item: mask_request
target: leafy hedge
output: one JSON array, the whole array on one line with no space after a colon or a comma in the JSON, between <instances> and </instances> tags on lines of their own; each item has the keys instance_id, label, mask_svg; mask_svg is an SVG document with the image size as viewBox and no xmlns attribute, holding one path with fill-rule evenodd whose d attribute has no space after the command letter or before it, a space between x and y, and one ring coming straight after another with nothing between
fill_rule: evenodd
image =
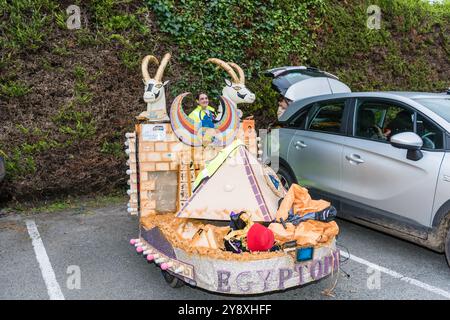
<instances>
[{"instance_id":1,"label":"leafy hedge","mask_svg":"<svg viewBox=\"0 0 450 320\"><path fill-rule=\"evenodd\" d=\"M450 1L432 5L426 1L418 0L373 0L369 1L351 0L344 3L333 1L327 6L329 14L325 15L323 27L318 31L317 52L311 56L311 63L336 74L355 91L386 90L441 91L450 86ZM378 5L381 9L381 29L368 29L366 25L367 15L366 10L370 4Z\"/></svg>"},{"instance_id":2,"label":"leafy hedge","mask_svg":"<svg viewBox=\"0 0 450 320\"><path fill-rule=\"evenodd\" d=\"M354 90L368 91L373 90L441 91L450 85L450 67L449 63L450 49L450 1L434 5L422 0L333 1L315 0L297 1L293 0L275 1L226 0L205 2L192 0L147 0L151 10L155 13L159 30L169 36L169 40L176 49L177 57L193 75L198 75L193 83L190 77L175 84L176 91L193 91L206 90L216 96L220 94L221 83L217 83L218 76L211 66L205 66L204 61L209 57L218 57L241 64L249 78L248 85L257 95L259 100L243 109L249 114L266 115L258 118L263 126L275 116L275 93L271 90L269 81L261 74L269 68L282 65L312 65L336 74ZM381 30L367 28L367 7L374 4L378 5L382 12Z\"/></svg>"},{"instance_id":3,"label":"leafy hedge","mask_svg":"<svg viewBox=\"0 0 450 320\"><path fill-rule=\"evenodd\" d=\"M243 108L249 114L261 109L269 111L269 116L274 116L273 99L268 101L267 96L272 99L274 95L270 88L268 79L263 78L263 72L274 66L305 63L314 48L314 33L321 20L314 17L324 15L325 0L286 0L282 1L268 0L220 0L206 1L186 0L182 1L166 0L146 0L157 19L159 30L168 35L176 50L176 56L186 67L191 75L196 75L196 81L180 81L174 85L176 91L195 91L205 90L213 96L219 96L223 84L221 75L214 71L214 65L205 65L205 60L210 57L219 57L224 60L236 62L243 68L247 78L248 86L256 92L259 99L254 104Z\"/></svg>"},{"instance_id":4,"label":"leafy hedge","mask_svg":"<svg viewBox=\"0 0 450 320\"><path fill-rule=\"evenodd\" d=\"M160 57L167 51L174 55L164 75L170 80L169 101L180 92L205 90L213 97L217 97L223 85L224 71L203 62L210 57L217 57L240 64L246 73L248 86L257 96L256 103L241 107L245 114L254 114L258 124L263 127L276 118L276 94L270 87L270 80L262 75L266 69L283 65L312 65L336 74L354 90L406 90L439 91L450 85L450 49L449 45L450 1L435 5L419 0L299 0L204 0L95 0L64 2L53 0L0 0L0 154L6 157L8 174L6 179L0 186L0 201L33 199L71 194L86 194L93 191L108 192L125 187L123 134L133 128L134 118L144 107L139 62L145 54L151 53ZM66 8L73 3L80 6L82 15L82 30L68 30ZM369 4L378 4L382 11L381 30L368 30L366 10Z\"/></svg>"}]
</instances>

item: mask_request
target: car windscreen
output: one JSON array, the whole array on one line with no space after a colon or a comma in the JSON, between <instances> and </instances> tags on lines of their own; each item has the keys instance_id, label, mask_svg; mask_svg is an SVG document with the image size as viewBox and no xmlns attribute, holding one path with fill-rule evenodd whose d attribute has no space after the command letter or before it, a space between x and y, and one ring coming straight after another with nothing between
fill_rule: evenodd
<instances>
[{"instance_id":1,"label":"car windscreen","mask_svg":"<svg viewBox=\"0 0 450 320\"><path fill-rule=\"evenodd\" d=\"M414 99L418 102L429 109L443 118L448 122L450 123L450 97L448 98L428 98Z\"/></svg>"}]
</instances>

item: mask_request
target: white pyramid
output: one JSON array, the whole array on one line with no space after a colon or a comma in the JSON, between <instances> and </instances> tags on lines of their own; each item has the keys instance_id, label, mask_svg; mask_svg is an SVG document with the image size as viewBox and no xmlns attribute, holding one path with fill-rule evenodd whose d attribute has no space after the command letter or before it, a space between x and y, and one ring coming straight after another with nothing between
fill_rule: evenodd
<instances>
[{"instance_id":1,"label":"white pyramid","mask_svg":"<svg viewBox=\"0 0 450 320\"><path fill-rule=\"evenodd\" d=\"M230 215L231 211L238 213L245 210L251 217L252 221L267 222L272 221L275 217L279 201L286 193L274 171L269 167L262 164L247 150L243 144L237 144L233 147L224 149L223 152L228 152L228 154L217 169L200 183L190 198L178 213L177 217L216 220L230 220Z\"/></svg>"}]
</instances>

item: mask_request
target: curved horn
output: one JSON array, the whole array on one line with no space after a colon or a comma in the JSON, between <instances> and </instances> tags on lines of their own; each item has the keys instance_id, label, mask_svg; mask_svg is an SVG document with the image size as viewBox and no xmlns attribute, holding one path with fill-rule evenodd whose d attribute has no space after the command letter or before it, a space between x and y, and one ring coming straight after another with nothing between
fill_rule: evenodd
<instances>
[{"instance_id":1,"label":"curved horn","mask_svg":"<svg viewBox=\"0 0 450 320\"><path fill-rule=\"evenodd\" d=\"M243 70L240 66L235 63L231 62L228 62L229 65L237 71L239 76L240 82L241 84L245 84L245 74Z\"/></svg>"},{"instance_id":2,"label":"curved horn","mask_svg":"<svg viewBox=\"0 0 450 320\"><path fill-rule=\"evenodd\" d=\"M210 62L215 64L222 68L223 69L229 74L231 78L233 83L240 83L239 79L231 66L225 62L219 59L215 58L210 58L206 60L206 62Z\"/></svg>"},{"instance_id":3,"label":"curved horn","mask_svg":"<svg viewBox=\"0 0 450 320\"><path fill-rule=\"evenodd\" d=\"M160 66L159 66L154 78L156 80L160 82L162 82L162 77L165 69L171 57L171 55L170 53L166 53L162 59L161 62Z\"/></svg>"},{"instance_id":4,"label":"curved horn","mask_svg":"<svg viewBox=\"0 0 450 320\"><path fill-rule=\"evenodd\" d=\"M155 56L151 55L148 55L143 58L141 66L142 74L145 81L149 81L151 78L148 71L148 65L150 61L157 65L159 65L159 61L158 60Z\"/></svg>"}]
</instances>

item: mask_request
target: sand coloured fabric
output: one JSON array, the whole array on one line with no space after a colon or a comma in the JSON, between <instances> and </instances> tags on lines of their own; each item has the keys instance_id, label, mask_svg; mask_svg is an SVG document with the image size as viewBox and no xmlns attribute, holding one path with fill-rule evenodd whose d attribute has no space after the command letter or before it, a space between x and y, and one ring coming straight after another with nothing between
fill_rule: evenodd
<instances>
[{"instance_id":1,"label":"sand coloured fabric","mask_svg":"<svg viewBox=\"0 0 450 320\"><path fill-rule=\"evenodd\" d=\"M330 206L330 202L323 200L313 200L309 194L308 190L302 187L297 184L292 184L283 200L278 209L276 215L276 220L283 218L285 221L288 217L288 213L293 207L293 213L302 216L308 213L313 212L317 212L325 209Z\"/></svg>"}]
</instances>

